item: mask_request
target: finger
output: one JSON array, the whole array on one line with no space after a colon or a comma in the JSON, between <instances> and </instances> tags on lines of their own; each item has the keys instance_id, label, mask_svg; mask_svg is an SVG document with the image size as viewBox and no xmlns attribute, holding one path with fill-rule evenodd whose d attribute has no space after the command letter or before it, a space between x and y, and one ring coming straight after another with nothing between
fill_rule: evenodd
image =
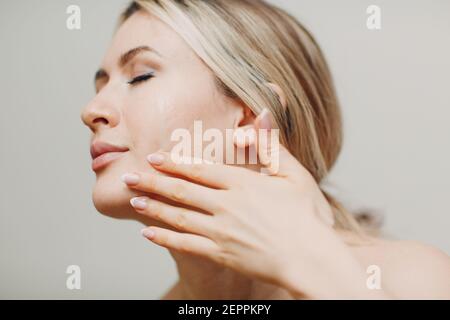
<instances>
[{"instance_id":1,"label":"finger","mask_svg":"<svg viewBox=\"0 0 450 320\"><path fill-rule=\"evenodd\" d=\"M130 188L159 195L179 203L198 208L213 214L218 211L220 206L217 205L224 199L219 199L219 194L222 190L216 190L203 186L178 178L149 173L130 173L122 175L122 181L127 184Z\"/></svg>"},{"instance_id":2,"label":"finger","mask_svg":"<svg viewBox=\"0 0 450 320\"><path fill-rule=\"evenodd\" d=\"M258 151L258 156L262 165L264 165L263 172L270 175L285 176L297 172L301 165L299 161L280 143L279 134L279 130L276 125L270 112L268 109L264 109L255 121L255 128L257 133L256 138L256 147Z\"/></svg>"},{"instance_id":3,"label":"finger","mask_svg":"<svg viewBox=\"0 0 450 320\"><path fill-rule=\"evenodd\" d=\"M211 216L196 212L191 210L170 205L166 203L145 197L135 197L130 200L130 203L137 212L165 223L179 230L207 236L211 236L214 232L213 231L214 224Z\"/></svg>"},{"instance_id":4,"label":"finger","mask_svg":"<svg viewBox=\"0 0 450 320\"><path fill-rule=\"evenodd\" d=\"M200 163L193 158L188 158L178 159L173 156L175 155L164 152L158 152L148 156L147 158L151 165L156 169L173 174L175 174L210 187L222 189L228 189L237 181L250 175L249 171L242 168L227 165L220 163L215 163L203 161Z\"/></svg>"},{"instance_id":5,"label":"finger","mask_svg":"<svg viewBox=\"0 0 450 320\"><path fill-rule=\"evenodd\" d=\"M249 147L254 144L255 144L256 140L256 132L253 125L248 125L246 126L240 127L235 130L233 134L233 141L234 145L238 148L245 148Z\"/></svg>"},{"instance_id":6,"label":"finger","mask_svg":"<svg viewBox=\"0 0 450 320\"><path fill-rule=\"evenodd\" d=\"M154 243L169 249L177 251L181 253L192 254L214 259L219 251L218 245L213 241L202 236L186 233L182 233L158 227L151 227L145 228L141 231L142 235Z\"/></svg>"}]
</instances>

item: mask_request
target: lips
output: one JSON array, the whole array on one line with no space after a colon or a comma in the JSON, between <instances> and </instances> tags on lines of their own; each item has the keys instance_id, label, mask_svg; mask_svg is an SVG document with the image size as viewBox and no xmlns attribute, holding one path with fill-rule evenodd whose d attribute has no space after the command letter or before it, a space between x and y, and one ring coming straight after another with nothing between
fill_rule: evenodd
<instances>
[{"instance_id":1,"label":"lips","mask_svg":"<svg viewBox=\"0 0 450 320\"><path fill-rule=\"evenodd\" d=\"M126 147L118 146L110 144L105 142L99 141L94 141L91 146L90 150L91 156L93 160L92 164L92 168L95 172L103 168L107 165L121 156L126 152L130 150Z\"/></svg>"}]
</instances>

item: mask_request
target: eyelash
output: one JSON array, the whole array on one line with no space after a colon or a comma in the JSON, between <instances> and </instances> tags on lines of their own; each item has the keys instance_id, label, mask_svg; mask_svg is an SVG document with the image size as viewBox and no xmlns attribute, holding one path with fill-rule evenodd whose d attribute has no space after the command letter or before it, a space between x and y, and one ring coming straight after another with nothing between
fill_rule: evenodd
<instances>
[{"instance_id":1,"label":"eyelash","mask_svg":"<svg viewBox=\"0 0 450 320\"><path fill-rule=\"evenodd\" d=\"M129 81L128 80L128 84L133 85L135 85L141 82L143 82L149 80L149 79L154 77L154 72L150 72L136 77Z\"/></svg>"}]
</instances>

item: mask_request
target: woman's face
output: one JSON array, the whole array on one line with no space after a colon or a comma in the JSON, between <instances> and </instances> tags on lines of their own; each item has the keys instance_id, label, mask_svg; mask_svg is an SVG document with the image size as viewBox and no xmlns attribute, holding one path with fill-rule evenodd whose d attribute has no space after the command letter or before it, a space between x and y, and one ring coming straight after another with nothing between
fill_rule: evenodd
<instances>
[{"instance_id":1,"label":"woman's face","mask_svg":"<svg viewBox=\"0 0 450 320\"><path fill-rule=\"evenodd\" d=\"M243 108L237 103L225 97L216 87L212 73L176 32L156 18L144 12L136 12L120 28L115 35L102 63L100 71L96 75L96 95L82 111L82 120L93 132L94 157L111 149L102 149L102 142L119 148L115 152L105 153L92 162L97 179L93 192L93 200L97 210L104 214L119 218L139 218L128 201L133 197L140 194L127 188L120 178L126 172L153 170L146 160L146 155L161 150L168 151L177 143L171 140L171 133L176 129L185 128L191 131L195 120L202 120L203 128L216 128L222 131L233 127L243 114Z\"/></svg>"}]
</instances>

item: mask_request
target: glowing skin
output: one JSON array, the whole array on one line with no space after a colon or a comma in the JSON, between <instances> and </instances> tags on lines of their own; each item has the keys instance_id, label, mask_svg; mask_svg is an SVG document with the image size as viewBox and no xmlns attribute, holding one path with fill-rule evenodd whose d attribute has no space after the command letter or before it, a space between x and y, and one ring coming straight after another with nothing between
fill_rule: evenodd
<instances>
[{"instance_id":1,"label":"glowing skin","mask_svg":"<svg viewBox=\"0 0 450 320\"><path fill-rule=\"evenodd\" d=\"M103 214L119 218L143 219L130 207L129 199L141 193L130 191L120 180L121 175L127 172L153 170L145 159L147 155L158 150L169 151L174 144L169 140L173 130L179 128L191 128L195 120L202 120L204 128L216 128L222 130L231 128L243 118L243 108L220 93L216 87L212 73L179 36L167 26L158 20L144 13L139 12L126 21L116 33L101 65L109 76L96 80L97 94L82 111L82 120L93 132L93 139L127 147L129 151L120 156L97 173L97 179L93 192L93 200L96 208ZM157 50L162 56L145 51L135 56L123 67L118 66L119 57L129 50L141 46L148 46ZM131 79L153 71L155 76L145 81L132 85L128 83Z\"/></svg>"}]
</instances>

